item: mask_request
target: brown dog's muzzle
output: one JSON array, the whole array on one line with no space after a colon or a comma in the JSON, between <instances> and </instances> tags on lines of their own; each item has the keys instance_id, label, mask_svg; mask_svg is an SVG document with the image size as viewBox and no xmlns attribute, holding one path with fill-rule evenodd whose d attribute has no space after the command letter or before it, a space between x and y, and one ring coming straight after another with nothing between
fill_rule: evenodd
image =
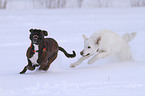
<instances>
[{"instance_id":1,"label":"brown dog's muzzle","mask_svg":"<svg viewBox=\"0 0 145 96\"><path fill-rule=\"evenodd\" d=\"M38 37L39 36L35 35L34 34L33 39L38 39Z\"/></svg>"},{"instance_id":2,"label":"brown dog's muzzle","mask_svg":"<svg viewBox=\"0 0 145 96\"><path fill-rule=\"evenodd\" d=\"M33 37L33 42L36 43L37 43L38 39L38 37L39 36L35 35Z\"/></svg>"}]
</instances>

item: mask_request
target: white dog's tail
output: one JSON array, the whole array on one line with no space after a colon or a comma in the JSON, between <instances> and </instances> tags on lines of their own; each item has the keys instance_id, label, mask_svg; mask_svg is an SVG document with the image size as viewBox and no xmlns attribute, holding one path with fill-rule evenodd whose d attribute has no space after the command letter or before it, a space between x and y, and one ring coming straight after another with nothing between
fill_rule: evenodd
<instances>
[{"instance_id":1,"label":"white dog's tail","mask_svg":"<svg viewBox=\"0 0 145 96\"><path fill-rule=\"evenodd\" d=\"M135 32L131 33L127 33L122 36L122 38L127 42L131 42L129 41L133 40L137 33Z\"/></svg>"}]
</instances>

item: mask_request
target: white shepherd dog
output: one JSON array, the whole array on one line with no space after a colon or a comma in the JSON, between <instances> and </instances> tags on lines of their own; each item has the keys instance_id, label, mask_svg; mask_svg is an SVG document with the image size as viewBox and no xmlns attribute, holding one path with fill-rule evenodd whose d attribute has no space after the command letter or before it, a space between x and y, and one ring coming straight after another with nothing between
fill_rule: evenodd
<instances>
[{"instance_id":1,"label":"white shepherd dog","mask_svg":"<svg viewBox=\"0 0 145 96\"><path fill-rule=\"evenodd\" d=\"M96 32L93 34L92 34L90 38L88 38L84 35L83 34L84 42L84 50L83 50L79 53L83 56L76 62L71 64L70 67L74 67L78 65L84 61L86 59L92 56L93 56L88 62L88 64L92 64L93 63L97 60L103 58L113 55L114 55L120 59L122 61L129 61L133 60L132 58L132 54L130 49L130 45L129 47L128 42L132 40L136 35L136 33L134 32L129 34L129 33L124 34L121 38L118 34L117 34L112 31L108 30L101 30L103 31Z\"/></svg>"}]
</instances>

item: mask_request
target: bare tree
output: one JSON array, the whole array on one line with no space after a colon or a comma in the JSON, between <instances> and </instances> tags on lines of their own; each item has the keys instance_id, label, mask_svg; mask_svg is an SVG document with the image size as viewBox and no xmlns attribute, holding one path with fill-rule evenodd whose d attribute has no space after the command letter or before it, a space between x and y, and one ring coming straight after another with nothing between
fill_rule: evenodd
<instances>
[{"instance_id":1,"label":"bare tree","mask_svg":"<svg viewBox=\"0 0 145 96\"><path fill-rule=\"evenodd\" d=\"M136 7L145 6L145 0L130 0L131 7Z\"/></svg>"},{"instance_id":2,"label":"bare tree","mask_svg":"<svg viewBox=\"0 0 145 96\"><path fill-rule=\"evenodd\" d=\"M45 0L45 7L48 8L65 8L66 2L66 0Z\"/></svg>"},{"instance_id":3,"label":"bare tree","mask_svg":"<svg viewBox=\"0 0 145 96\"><path fill-rule=\"evenodd\" d=\"M142 0L141 4L142 2L142 4L140 5L145 6L145 0Z\"/></svg>"},{"instance_id":4,"label":"bare tree","mask_svg":"<svg viewBox=\"0 0 145 96\"><path fill-rule=\"evenodd\" d=\"M112 0L96 0L97 4L99 8L104 7L110 7L111 5Z\"/></svg>"},{"instance_id":5,"label":"bare tree","mask_svg":"<svg viewBox=\"0 0 145 96\"><path fill-rule=\"evenodd\" d=\"M0 9L6 9L7 0L0 0Z\"/></svg>"},{"instance_id":6,"label":"bare tree","mask_svg":"<svg viewBox=\"0 0 145 96\"><path fill-rule=\"evenodd\" d=\"M82 4L83 0L78 0L78 5L80 9L82 6Z\"/></svg>"},{"instance_id":7,"label":"bare tree","mask_svg":"<svg viewBox=\"0 0 145 96\"><path fill-rule=\"evenodd\" d=\"M66 0L58 0L57 3L57 8L65 8L66 6Z\"/></svg>"},{"instance_id":8,"label":"bare tree","mask_svg":"<svg viewBox=\"0 0 145 96\"><path fill-rule=\"evenodd\" d=\"M45 1L43 0L33 0L33 8L45 8Z\"/></svg>"}]
</instances>

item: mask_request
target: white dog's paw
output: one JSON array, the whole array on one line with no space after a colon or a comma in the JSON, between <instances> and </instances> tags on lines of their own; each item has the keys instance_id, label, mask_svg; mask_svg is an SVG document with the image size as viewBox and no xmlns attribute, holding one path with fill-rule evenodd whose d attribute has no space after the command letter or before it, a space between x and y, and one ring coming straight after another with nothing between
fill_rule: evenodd
<instances>
[{"instance_id":1,"label":"white dog's paw","mask_svg":"<svg viewBox=\"0 0 145 96\"><path fill-rule=\"evenodd\" d=\"M77 66L77 64L73 63L70 65L70 68L73 68Z\"/></svg>"},{"instance_id":2,"label":"white dog's paw","mask_svg":"<svg viewBox=\"0 0 145 96\"><path fill-rule=\"evenodd\" d=\"M95 61L96 60L90 59L88 62L88 64L93 64Z\"/></svg>"}]
</instances>

